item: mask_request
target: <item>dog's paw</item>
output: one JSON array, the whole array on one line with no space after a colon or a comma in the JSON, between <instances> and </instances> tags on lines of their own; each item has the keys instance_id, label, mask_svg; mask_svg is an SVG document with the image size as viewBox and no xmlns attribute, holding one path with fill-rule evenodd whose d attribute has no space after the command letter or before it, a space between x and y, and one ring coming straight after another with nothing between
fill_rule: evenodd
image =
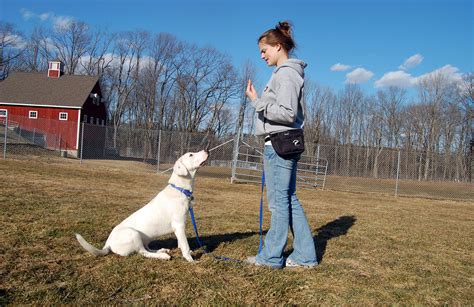
<instances>
[{"instance_id":1,"label":"dog's paw","mask_svg":"<svg viewBox=\"0 0 474 307\"><path fill-rule=\"evenodd\" d=\"M160 253L160 259L165 260L170 260L171 258L171 256L169 254L165 253Z\"/></svg>"},{"instance_id":2,"label":"dog's paw","mask_svg":"<svg viewBox=\"0 0 474 307\"><path fill-rule=\"evenodd\" d=\"M185 255L184 258L189 262L194 262L194 260L191 255Z\"/></svg>"},{"instance_id":3,"label":"dog's paw","mask_svg":"<svg viewBox=\"0 0 474 307\"><path fill-rule=\"evenodd\" d=\"M164 248L162 248L157 251L155 252L160 253L169 253L170 251L171 250Z\"/></svg>"}]
</instances>

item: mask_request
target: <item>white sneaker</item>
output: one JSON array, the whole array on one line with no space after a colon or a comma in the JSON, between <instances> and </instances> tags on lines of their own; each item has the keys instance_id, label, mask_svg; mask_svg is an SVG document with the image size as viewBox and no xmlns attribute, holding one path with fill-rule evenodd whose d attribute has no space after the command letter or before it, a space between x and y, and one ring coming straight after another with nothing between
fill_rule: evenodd
<instances>
[{"instance_id":1,"label":"white sneaker","mask_svg":"<svg viewBox=\"0 0 474 307\"><path fill-rule=\"evenodd\" d=\"M315 266L305 265L299 264L291 260L292 259L287 258L285 263L285 267L294 268L312 268Z\"/></svg>"},{"instance_id":2,"label":"white sneaker","mask_svg":"<svg viewBox=\"0 0 474 307\"><path fill-rule=\"evenodd\" d=\"M245 260L246 263L258 266L260 266L263 264L257 263L256 258L256 256L251 256L249 257Z\"/></svg>"}]
</instances>

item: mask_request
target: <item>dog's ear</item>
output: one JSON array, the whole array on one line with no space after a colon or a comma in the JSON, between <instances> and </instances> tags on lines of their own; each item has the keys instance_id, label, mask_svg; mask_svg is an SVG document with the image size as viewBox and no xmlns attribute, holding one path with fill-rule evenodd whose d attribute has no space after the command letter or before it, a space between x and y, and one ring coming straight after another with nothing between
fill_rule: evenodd
<instances>
[{"instance_id":1,"label":"dog's ear","mask_svg":"<svg viewBox=\"0 0 474 307\"><path fill-rule=\"evenodd\" d=\"M183 176L183 177L188 175L188 170L180 160L177 160L173 168L174 173L175 173L179 176Z\"/></svg>"}]
</instances>

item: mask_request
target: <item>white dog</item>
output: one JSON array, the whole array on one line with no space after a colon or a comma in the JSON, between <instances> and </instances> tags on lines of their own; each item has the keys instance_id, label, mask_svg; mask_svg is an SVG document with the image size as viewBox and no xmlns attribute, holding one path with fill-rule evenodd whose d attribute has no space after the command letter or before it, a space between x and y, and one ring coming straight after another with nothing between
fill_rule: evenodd
<instances>
[{"instance_id":1,"label":"white dog","mask_svg":"<svg viewBox=\"0 0 474 307\"><path fill-rule=\"evenodd\" d=\"M127 256L136 251L146 257L168 260L171 258L167 249L161 249L153 253L147 249L149 243L158 237L164 235L174 232L183 256L187 260L192 262L193 260L185 233L185 228L187 212L191 204L194 179L196 172L200 166L204 164L208 157L208 152L204 150L196 153L187 153L178 159L174 165L172 174L169 180L169 185L166 187L154 198L146 205L127 218L115 227L110 234L102 250L96 248L90 244L80 235L76 233L76 238L84 249L96 256L105 255L112 252L122 256Z\"/></svg>"}]
</instances>

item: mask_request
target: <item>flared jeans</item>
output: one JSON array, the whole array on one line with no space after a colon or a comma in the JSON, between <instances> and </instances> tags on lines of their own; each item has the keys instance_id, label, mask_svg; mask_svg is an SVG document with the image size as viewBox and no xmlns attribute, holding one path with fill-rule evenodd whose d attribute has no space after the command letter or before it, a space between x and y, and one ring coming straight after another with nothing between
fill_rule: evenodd
<instances>
[{"instance_id":1,"label":"flared jeans","mask_svg":"<svg viewBox=\"0 0 474 307\"><path fill-rule=\"evenodd\" d=\"M289 228L293 235L293 252L287 257L293 262L307 266L316 266L317 262L315 246L310 227L303 209L296 195L296 181L297 163L300 157L286 159L280 158L271 145L265 145L264 152L264 166L268 206L271 213L271 222L270 227L265 237L263 248L256 258L256 263L279 268L283 267L285 263L285 259L283 253L287 243Z\"/></svg>"}]
</instances>

